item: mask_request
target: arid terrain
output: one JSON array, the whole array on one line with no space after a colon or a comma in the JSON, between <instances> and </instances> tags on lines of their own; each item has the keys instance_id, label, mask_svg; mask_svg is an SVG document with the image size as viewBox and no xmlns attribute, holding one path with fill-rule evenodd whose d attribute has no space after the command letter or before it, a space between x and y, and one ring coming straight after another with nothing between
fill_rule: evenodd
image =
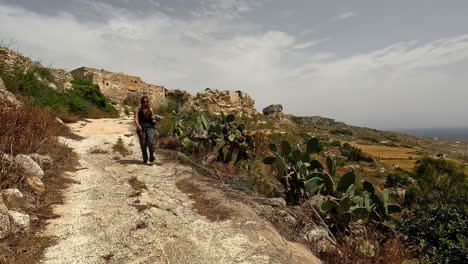
<instances>
[{"instance_id":1,"label":"arid terrain","mask_svg":"<svg viewBox=\"0 0 468 264\"><path fill-rule=\"evenodd\" d=\"M130 119L101 119L82 121L71 125L72 131L84 139L78 141L67 140L68 144L78 153L80 166L76 172L67 175L78 182L65 191L65 204L54 207L54 212L62 217L48 221L45 234L58 237L58 244L46 250L43 263L309 263L322 263L302 245L288 242L282 238L272 225L259 217L248 207L225 197L222 192L207 185L200 185L197 174L193 169L172 161L157 153L157 165L151 166L141 164L139 147ZM131 154L123 156L111 149L120 137ZM196 189L196 200L205 202L194 209L195 203L185 191L189 192ZM203 211L204 216L196 212Z\"/></svg>"}]
</instances>

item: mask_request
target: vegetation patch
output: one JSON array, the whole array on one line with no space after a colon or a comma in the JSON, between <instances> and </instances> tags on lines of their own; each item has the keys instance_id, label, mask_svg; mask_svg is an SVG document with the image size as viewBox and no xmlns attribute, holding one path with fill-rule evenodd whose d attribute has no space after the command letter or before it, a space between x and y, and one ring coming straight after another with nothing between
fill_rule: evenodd
<instances>
[{"instance_id":1,"label":"vegetation patch","mask_svg":"<svg viewBox=\"0 0 468 264\"><path fill-rule=\"evenodd\" d=\"M38 236L37 232L42 231L46 220L55 217L50 206L61 204L63 200L62 191L75 181L63 176L64 172L72 170L77 166L77 158L75 153L68 147L60 143L55 136L63 134L51 111L36 107L25 107L16 109L1 109L0 114L0 153L21 154L30 154L35 153L43 155L49 155L53 161L52 165L44 169L44 175L42 181L46 187L45 192L40 194L31 189L26 183L21 171L4 161L0 161L0 190L12 188L18 189L31 200L35 207L26 213L38 216L38 221L33 221L30 232L12 234L0 241L0 263L38 263L47 247L51 246L56 242L53 238L45 236Z\"/></svg>"},{"instance_id":2,"label":"vegetation patch","mask_svg":"<svg viewBox=\"0 0 468 264\"><path fill-rule=\"evenodd\" d=\"M18 64L13 72L0 71L0 76L4 82L7 89L20 97L24 97L28 103L39 106L52 108L64 122L76 122L79 117L89 117L93 118L112 117L118 117L118 111L109 103L107 98L102 94L98 86L86 81L77 79L72 81L72 89L67 91L57 87L61 85L55 81L53 76L48 68L36 66L25 69L23 65Z\"/></svg>"},{"instance_id":3,"label":"vegetation patch","mask_svg":"<svg viewBox=\"0 0 468 264\"><path fill-rule=\"evenodd\" d=\"M128 178L128 183L129 183L133 190L132 197L142 195L140 194L144 191L142 190L147 190L147 187L145 183L140 180L135 176L134 176L129 179Z\"/></svg>"},{"instance_id":4,"label":"vegetation patch","mask_svg":"<svg viewBox=\"0 0 468 264\"><path fill-rule=\"evenodd\" d=\"M209 195L213 197L208 197L206 193L196 184L191 180L181 180L176 183L177 188L184 192L188 194L191 199L195 202L193 206L197 213L201 215L206 216L209 220L214 221L223 221L228 220L232 218L232 209L225 206L218 198L213 195Z\"/></svg>"},{"instance_id":5,"label":"vegetation patch","mask_svg":"<svg viewBox=\"0 0 468 264\"><path fill-rule=\"evenodd\" d=\"M122 156L126 156L132 154L131 150L128 149L122 139L122 138L119 137L117 140L117 141L112 147L113 151L114 151L122 155Z\"/></svg>"},{"instance_id":6,"label":"vegetation patch","mask_svg":"<svg viewBox=\"0 0 468 264\"><path fill-rule=\"evenodd\" d=\"M375 160L373 157L368 154L364 153L362 150L353 146L348 143L344 143L339 149L342 155L348 158L348 160L353 161L359 161L374 162Z\"/></svg>"}]
</instances>

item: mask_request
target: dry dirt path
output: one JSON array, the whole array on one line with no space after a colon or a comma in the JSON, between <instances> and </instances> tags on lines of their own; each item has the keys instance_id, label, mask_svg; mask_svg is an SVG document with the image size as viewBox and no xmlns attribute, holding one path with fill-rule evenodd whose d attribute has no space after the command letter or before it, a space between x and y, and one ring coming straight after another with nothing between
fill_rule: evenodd
<instances>
[{"instance_id":1,"label":"dry dirt path","mask_svg":"<svg viewBox=\"0 0 468 264\"><path fill-rule=\"evenodd\" d=\"M164 162L159 166L150 166L139 164L140 155L138 141L134 135L130 119L100 119L71 125L72 131L85 138L79 141L67 140L69 145L78 153L81 168L69 176L78 182L65 191L65 204L53 209L61 217L50 221L44 233L58 237L58 244L47 249L43 263L185 263L304 263L311 264L320 262L302 245L286 242L271 225L256 215L246 206L227 199L220 191L196 181L193 176L195 172L189 167L173 162ZM203 207L203 202L213 198L225 209L229 208L229 217L225 217L226 211L220 211L219 218L224 220L214 221L197 213L194 207L195 203L189 196L177 187L186 182L184 190L189 186L199 190L198 195L203 196L205 200L198 200L198 207ZM112 147L120 136L134 154L117 159ZM135 176L148 186L139 197L130 197L133 191L127 180ZM92 149L102 150L107 153L91 154ZM156 155L157 160L163 160L164 156Z\"/></svg>"}]
</instances>

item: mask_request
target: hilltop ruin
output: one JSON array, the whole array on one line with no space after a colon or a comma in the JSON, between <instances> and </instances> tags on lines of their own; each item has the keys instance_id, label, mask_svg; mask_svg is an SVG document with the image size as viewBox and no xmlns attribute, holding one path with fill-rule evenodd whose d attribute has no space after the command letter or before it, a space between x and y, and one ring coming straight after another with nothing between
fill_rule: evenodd
<instances>
[{"instance_id":1,"label":"hilltop ruin","mask_svg":"<svg viewBox=\"0 0 468 264\"><path fill-rule=\"evenodd\" d=\"M74 78L85 80L99 86L102 93L115 103L121 103L125 101L130 104L140 105L140 98L144 95L148 96L153 104L153 108L167 104L166 94L167 90L165 87L146 83L139 77L120 73L116 73L87 67L80 67L70 72Z\"/></svg>"}]
</instances>

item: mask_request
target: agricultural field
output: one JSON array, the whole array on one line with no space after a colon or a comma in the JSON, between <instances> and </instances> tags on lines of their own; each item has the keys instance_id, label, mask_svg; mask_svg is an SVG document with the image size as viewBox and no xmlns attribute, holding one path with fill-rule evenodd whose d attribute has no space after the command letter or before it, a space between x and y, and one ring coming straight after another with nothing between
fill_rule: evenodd
<instances>
[{"instance_id":1,"label":"agricultural field","mask_svg":"<svg viewBox=\"0 0 468 264\"><path fill-rule=\"evenodd\" d=\"M383 163L400 167L401 168L407 170L414 168L415 163L417 159L421 157L420 155L414 154L418 151L415 149L403 147L394 147L375 145L366 145L351 143L352 145L373 156L378 160Z\"/></svg>"}]
</instances>

